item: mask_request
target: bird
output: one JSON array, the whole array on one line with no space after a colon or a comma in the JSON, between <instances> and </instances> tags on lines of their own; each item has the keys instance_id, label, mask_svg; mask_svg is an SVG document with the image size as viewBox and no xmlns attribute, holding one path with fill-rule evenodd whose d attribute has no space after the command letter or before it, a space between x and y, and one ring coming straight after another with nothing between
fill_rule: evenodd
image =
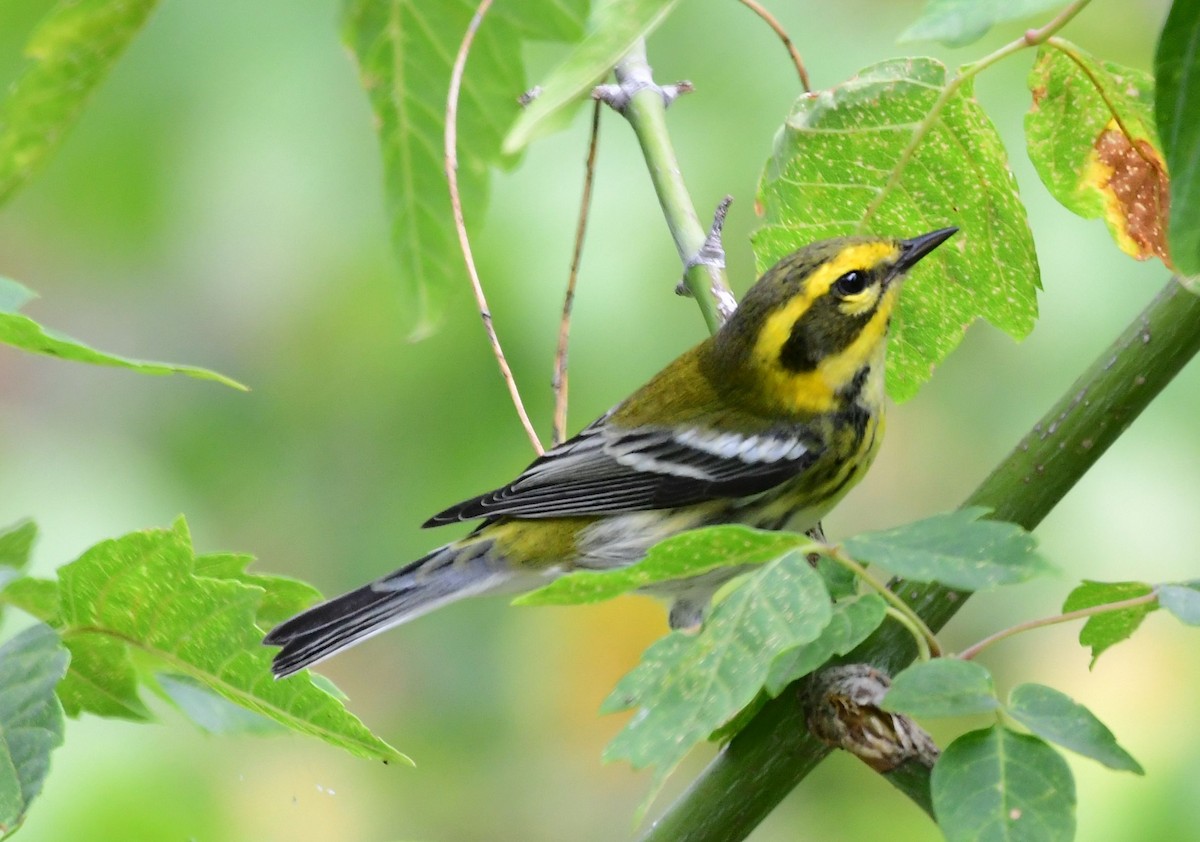
<instances>
[{"instance_id":1,"label":"bird","mask_svg":"<svg viewBox=\"0 0 1200 842\"><path fill-rule=\"evenodd\" d=\"M464 597L531 590L568 571L616 569L639 561L656 543L687 530L732 522L759 528L809 531L863 476L878 450L884 427L886 341L905 274L959 229L948 226L910 239L852 235L814 242L782 258L758 279L720 330L674 360L640 388L573 437L545 452L508 484L447 508L424 523L426 527L480 519L475 530L364 586L314 606L270 630L263 643L281 648L273 657L272 672L281 679L390 628ZM671 628L699 627L715 590L743 569L733 566L651 587L651 593L671 600L668 619Z\"/></svg>"}]
</instances>

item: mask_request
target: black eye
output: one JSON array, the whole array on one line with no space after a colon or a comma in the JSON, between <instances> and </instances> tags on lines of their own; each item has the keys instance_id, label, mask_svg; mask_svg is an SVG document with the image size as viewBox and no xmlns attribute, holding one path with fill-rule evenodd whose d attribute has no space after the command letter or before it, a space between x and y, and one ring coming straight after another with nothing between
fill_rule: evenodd
<instances>
[{"instance_id":1,"label":"black eye","mask_svg":"<svg viewBox=\"0 0 1200 842\"><path fill-rule=\"evenodd\" d=\"M851 296L860 293L866 288L868 281L866 273L861 271L852 271L843 275L836 280L833 285L833 289L836 294L841 297Z\"/></svg>"}]
</instances>

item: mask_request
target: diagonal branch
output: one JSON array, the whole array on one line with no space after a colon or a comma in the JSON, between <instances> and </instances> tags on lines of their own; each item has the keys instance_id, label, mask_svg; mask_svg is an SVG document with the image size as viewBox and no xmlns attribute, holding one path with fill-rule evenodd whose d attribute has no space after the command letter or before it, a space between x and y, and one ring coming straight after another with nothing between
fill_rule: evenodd
<instances>
[{"instance_id":1,"label":"diagonal branch","mask_svg":"<svg viewBox=\"0 0 1200 842\"><path fill-rule=\"evenodd\" d=\"M992 507L994 517L1034 529L1051 510L1166 385L1200 350L1200 296L1191 295L1174 278L1083 374L1022 441L964 503ZM767 704L642 838L642 842L726 842L745 838L830 751L807 732L804 708L792 687ZM908 632L889 623L844 660L869 663L892 675L913 659L916 650ZM940 629L969 596L931 584L903 583L896 589L932 629ZM907 793L918 796L928 785L928 773L910 768L888 779Z\"/></svg>"}]
</instances>

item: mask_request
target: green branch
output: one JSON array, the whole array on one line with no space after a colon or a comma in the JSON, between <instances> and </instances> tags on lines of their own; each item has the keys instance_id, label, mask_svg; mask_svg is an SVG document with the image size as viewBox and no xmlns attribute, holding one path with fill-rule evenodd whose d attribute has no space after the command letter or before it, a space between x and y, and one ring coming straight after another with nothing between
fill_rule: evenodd
<instances>
[{"instance_id":1,"label":"green branch","mask_svg":"<svg viewBox=\"0 0 1200 842\"><path fill-rule=\"evenodd\" d=\"M1098 358L964 504L992 507L993 516L1033 530L1151 401L1200 349L1200 299L1172 279L1148 306ZM693 784L644 835L641 842L724 842L745 838L830 751L808 733L799 694L790 688L768 703L716 758ZM915 657L915 646L907 631L889 623L843 661L871 663L892 675ZM896 589L932 629L940 629L970 596L932 584L903 583ZM893 775L887 777L910 796L928 798L927 774Z\"/></svg>"},{"instance_id":2,"label":"green branch","mask_svg":"<svg viewBox=\"0 0 1200 842\"><path fill-rule=\"evenodd\" d=\"M704 250L708 236L698 217L684 181L666 125L666 105L662 88L655 84L646 56L644 40L639 40L615 68L618 85L627 98L619 108L629 121L641 146L654 187L679 255L685 266L684 285L699 307L710 332L715 333L735 304L723 266L697 260Z\"/></svg>"}]
</instances>

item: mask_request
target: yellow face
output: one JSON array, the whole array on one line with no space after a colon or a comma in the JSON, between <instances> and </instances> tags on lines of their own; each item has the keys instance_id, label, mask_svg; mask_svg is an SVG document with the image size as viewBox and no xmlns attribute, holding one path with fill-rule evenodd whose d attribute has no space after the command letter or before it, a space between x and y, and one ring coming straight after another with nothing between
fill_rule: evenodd
<instances>
[{"instance_id":1,"label":"yellow face","mask_svg":"<svg viewBox=\"0 0 1200 842\"><path fill-rule=\"evenodd\" d=\"M786 302L768 315L754 345L753 360L768 382L768 393L775 395L788 412L827 412L837 402L837 394L851 384L859 371L869 364L882 360L888 324L900 287L892 282L891 271L901 257L901 244L891 240L851 242L811 270Z\"/></svg>"}]
</instances>

